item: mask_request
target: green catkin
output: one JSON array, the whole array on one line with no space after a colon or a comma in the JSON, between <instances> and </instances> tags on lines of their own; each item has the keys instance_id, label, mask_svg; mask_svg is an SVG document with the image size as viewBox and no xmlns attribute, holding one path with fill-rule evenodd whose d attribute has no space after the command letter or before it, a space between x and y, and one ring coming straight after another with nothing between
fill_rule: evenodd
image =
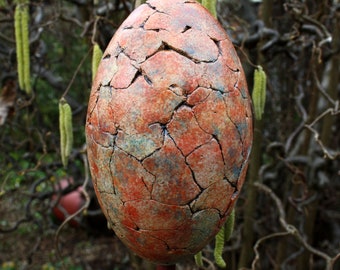
<instances>
[{"instance_id":1,"label":"green catkin","mask_svg":"<svg viewBox=\"0 0 340 270\"><path fill-rule=\"evenodd\" d=\"M266 75L264 71L261 66L258 66L254 71L254 84L253 88L252 97L254 107L255 117L257 120L261 120L264 112L266 96Z\"/></svg>"},{"instance_id":2,"label":"green catkin","mask_svg":"<svg viewBox=\"0 0 340 270\"><path fill-rule=\"evenodd\" d=\"M224 245L225 239L225 226L222 226L221 230L218 233L215 237L215 242L214 255L215 263L221 268L226 268L226 263L222 257Z\"/></svg>"},{"instance_id":3,"label":"green catkin","mask_svg":"<svg viewBox=\"0 0 340 270\"><path fill-rule=\"evenodd\" d=\"M20 5L17 5L15 9L14 20L15 33L16 47L17 68L18 72L19 87L24 90L24 82L23 73L24 75L23 69L24 65L23 61L22 40L22 26L21 22L22 14L22 9Z\"/></svg>"},{"instance_id":4,"label":"green catkin","mask_svg":"<svg viewBox=\"0 0 340 270\"><path fill-rule=\"evenodd\" d=\"M216 236L215 239L215 243L214 256L216 264L221 268L226 268L226 263L223 258L222 255L223 254L224 242L229 240L233 231L234 227L235 215L235 210L233 209L226 222L219 232Z\"/></svg>"},{"instance_id":5,"label":"green catkin","mask_svg":"<svg viewBox=\"0 0 340 270\"><path fill-rule=\"evenodd\" d=\"M225 241L228 241L230 238L232 234L234 229L235 217L235 209L233 209L224 226L225 228L224 235Z\"/></svg>"},{"instance_id":6,"label":"green catkin","mask_svg":"<svg viewBox=\"0 0 340 270\"><path fill-rule=\"evenodd\" d=\"M29 28L29 9L28 5L24 5L22 8L21 26L22 42L23 63L24 63L23 70L24 90L25 88L27 94L31 94L30 70L30 59Z\"/></svg>"},{"instance_id":7,"label":"green catkin","mask_svg":"<svg viewBox=\"0 0 340 270\"><path fill-rule=\"evenodd\" d=\"M67 165L67 161L71 153L73 146L73 133L72 118L72 114L71 107L69 106L70 105L66 103L62 106L64 106L65 114L64 116L65 120L65 129L67 137L65 150L65 154L67 159L66 161L66 165Z\"/></svg>"},{"instance_id":8,"label":"green catkin","mask_svg":"<svg viewBox=\"0 0 340 270\"><path fill-rule=\"evenodd\" d=\"M5 0L0 0L0 7L5 7L6 5Z\"/></svg>"},{"instance_id":9,"label":"green catkin","mask_svg":"<svg viewBox=\"0 0 340 270\"><path fill-rule=\"evenodd\" d=\"M60 141L60 152L63 165L65 162L65 152L66 138L66 134L64 120L64 113L62 101L61 99L59 102L59 123Z\"/></svg>"},{"instance_id":10,"label":"green catkin","mask_svg":"<svg viewBox=\"0 0 340 270\"><path fill-rule=\"evenodd\" d=\"M199 253L198 251L198 253L194 255L195 262L198 267L203 267L202 252L201 250Z\"/></svg>"},{"instance_id":11,"label":"green catkin","mask_svg":"<svg viewBox=\"0 0 340 270\"><path fill-rule=\"evenodd\" d=\"M211 14L216 18L217 18L216 4L217 0L202 0L201 2L204 7L208 9Z\"/></svg>"},{"instance_id":12,"label":"green catkin","mask_svg":"<svg viewBox=\"0 0 340 270\"><path fill-rule=\"evenodd\" d=\"M30 72L30 59L29 36L29 12L28 1L18 1L15 10L14 26L15 28L16 50L17 62L18 76L19 84L20 88L24 90L29 94L31 93Z\"/></svg>"},{"instance_id":13,"label":"green catkin","mask_svg":"<svg viewBox=\"0 0 340 270\"><path fill-rule=\"evenodd\" d=\"M71 108L64 98L62 98L59 102L59 118L60 140L60 148L62 163L64 167L67 167L69 157L71 153L73 145L73 136L72 117L72 113Z\"/></svg>"},{"instance_id":14,"label":"green catkin","mask_svg":"<svg viewBox=\"0 0 340 270\"><path fill-rule=\"evenodd\" d=\"M103 55L103 53L98 44L96 42L93 48L92 61L92 80L94 80L99 64Z\"/></svg>"}]
</instances>

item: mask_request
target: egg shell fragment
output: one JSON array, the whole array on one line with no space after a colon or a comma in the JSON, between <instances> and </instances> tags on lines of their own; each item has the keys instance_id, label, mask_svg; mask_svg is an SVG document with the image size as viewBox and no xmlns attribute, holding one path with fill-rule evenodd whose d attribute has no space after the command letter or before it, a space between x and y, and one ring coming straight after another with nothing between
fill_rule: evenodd
<instances>
[{"instance_id":1,"label":"egg shell fragment","mask_svg":"<svg viewBox=\"0 0 340 270\"><path fill-rule=\"evenodd\" d=\"M116 235L133 251L140 256L159 264L171 264L197 253L216 235L230 213L236 201L245 178L253 134L251 104L243 70L232 43L221 26L203 6L192 0L150 0L134 10L118 29L109 44L99 65L90 96L86 124L86 133L88 157L95 190L102 209Z\"/></svg>"}]
</instances>

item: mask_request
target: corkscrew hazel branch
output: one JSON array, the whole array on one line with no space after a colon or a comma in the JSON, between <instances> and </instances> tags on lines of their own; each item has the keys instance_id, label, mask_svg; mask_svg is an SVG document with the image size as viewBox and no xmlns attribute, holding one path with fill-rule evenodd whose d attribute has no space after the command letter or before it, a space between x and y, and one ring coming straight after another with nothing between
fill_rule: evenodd
<instances>
[{"instance_id":1,"label":"corkscrew hazel branch","mask_svg":"<svg viewBox=\"0 0 340 270\"><path fill-rule=\"evenodd\" d=\"M299 230L293 225L288 223L286 219L286 215L281 199L276 195L272 189L265 185L257 182L258 183L253 183L255 187L263 192L270 197L273 201L278 211L278 216L279 222L284 231L272 234L264 237L258 240L254 247L256 255L252 263L252 269L255 269L257 263L259 259L259 256L257 251L259 244L265 240L273 237L280 236L288 234L294 237L297 241L301 243L303 247L311 253L322 258L326 261L326 270L330 270L334 269L334 265L336 261L340 259L340 252L333 257L331 257L327 254L322 251L315 248L308 243L305 238Z\"/></svg>"}]
</instances>

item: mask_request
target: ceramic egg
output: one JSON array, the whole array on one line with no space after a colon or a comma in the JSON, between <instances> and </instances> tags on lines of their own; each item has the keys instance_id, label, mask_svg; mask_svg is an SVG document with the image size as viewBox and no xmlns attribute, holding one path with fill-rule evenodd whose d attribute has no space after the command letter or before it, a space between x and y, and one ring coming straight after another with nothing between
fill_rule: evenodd
<instances>
[{"instance_id":1,"label":"ceramic egg","mask_svg":"<svg viewBox=\"0 0 340 270\"><path fill-rule=\"evenodd\" d=\"M139 256L159 264L172 264L197 253L216 235L230 213L238 197L245 178L253 133L251 103L242 66L235 50L225 31L214 17L200 4L193 0L150 0L133 11L115 33L104 53L94 80L89 100L86 127L87 151L95 191L103 211L111 227L124 244Z\"/></svg>"}]
</instances>

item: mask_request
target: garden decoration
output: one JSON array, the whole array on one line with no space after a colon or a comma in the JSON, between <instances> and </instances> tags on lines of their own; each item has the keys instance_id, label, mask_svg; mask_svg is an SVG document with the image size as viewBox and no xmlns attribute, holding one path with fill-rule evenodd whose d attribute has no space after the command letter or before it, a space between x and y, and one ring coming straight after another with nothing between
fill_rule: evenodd
<instances>
[{"instance_id":1,"label":"garden decoration","mask_svg":"<svg viewBox=\"0 0 340 270\"><path fill-rule=\"evenodd\" d=\"M69 216L74 214L85 205L85 199L82 195L83 188L80 186L76 189L66 194L62 195L62 191L68 188L74 183L73 178L65 178L60 180L58 184L54 187L56 194L52 198L53 207L52 210L53 217L57 219L59 222L63 222ZM80 217L75 217L70 220L70 225L76 228L80 226Z\"/></svg>"},{"instance_id":2,"label":"garden decoration","mask_svg":"<svg viewBox=\"0 0 340 270\"><path fill-rule=\"evenodd\" d=\"M123 243L138 255L157 264L173 264L200 251L220 230L231 213L244 181L252 140L252 119L251 104L242 67L232 43L215 18L198 2L191 0L150 0L133 11L116 32L104 53L96 74L90 95L86 125L86 133L89 164L97 197L110 226Z\"/></svg>"}]
</instances>

